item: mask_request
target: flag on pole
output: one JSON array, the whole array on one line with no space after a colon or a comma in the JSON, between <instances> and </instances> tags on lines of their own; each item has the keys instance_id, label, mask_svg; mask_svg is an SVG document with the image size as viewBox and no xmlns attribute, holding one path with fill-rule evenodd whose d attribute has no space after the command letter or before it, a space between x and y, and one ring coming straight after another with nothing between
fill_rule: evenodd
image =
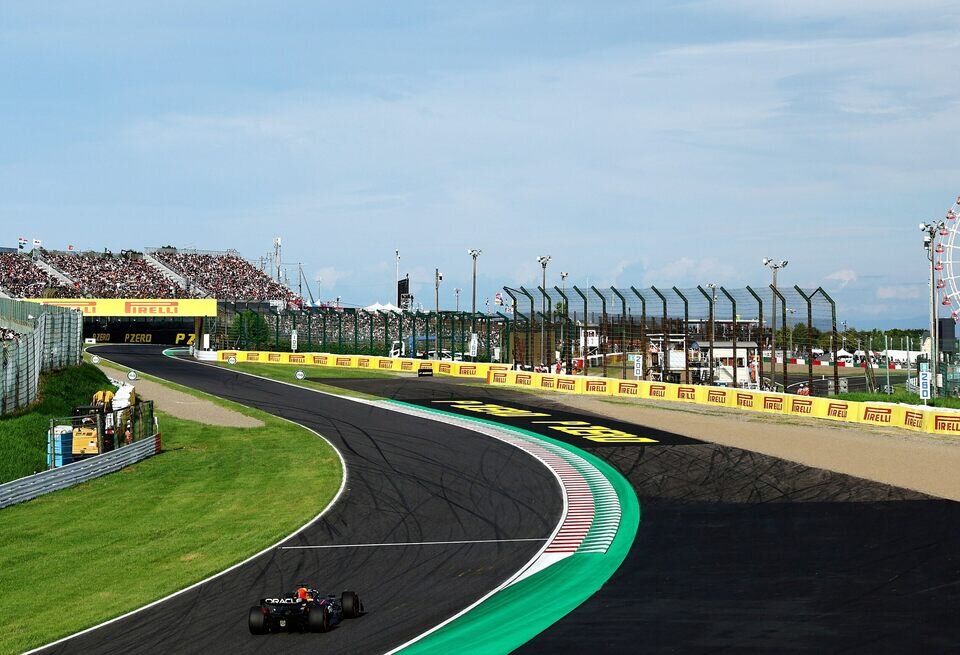
<instances>
[{"instance_id":1,"label":"flag on pole","mask_svg":"<svg viewBox=\"0 0 960 655\"><path fill-rule=\"evenodd\" d=\"M71 244L67 246L67 250L71 252L74 251L74 246Z\"/></svg>"},{"instance_id":2,"label":"flag on pole","mask_svg":"<svg viewBox=\"0 0 960 655\"><path fill-rule=\"evenodd\" d=\"M39 248L41 245L41 240L37 239L33 239L33 247L35 248Z\"/></svg>"},{"instance_id":3,"label":"flag on pole","mask_svg":"<svg viewBox=\"0 0 960 655\"><path fill-rule=\"evenodd\" d=\"M28 242L27 239L22 236L18 238L18 246L20 250L23 250Z\"/></svg>"}]
</instances>

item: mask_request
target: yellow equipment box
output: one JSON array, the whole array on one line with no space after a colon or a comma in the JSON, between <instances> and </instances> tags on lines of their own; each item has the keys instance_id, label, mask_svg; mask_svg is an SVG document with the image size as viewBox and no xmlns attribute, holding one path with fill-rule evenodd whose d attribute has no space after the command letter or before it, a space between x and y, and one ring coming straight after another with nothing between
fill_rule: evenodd
<instances>
[{"instance_id":1,"label":"yellow equipment box","mask_svg":"<svg viewBox=\"0 0 960 655\"><path fill-rule=\"evenodd\" d=\"M99 454L97 428L78 427L73 429L73 434L72 451L74 456L81 455L94 455Z\"/></svg>"}]
</instances>

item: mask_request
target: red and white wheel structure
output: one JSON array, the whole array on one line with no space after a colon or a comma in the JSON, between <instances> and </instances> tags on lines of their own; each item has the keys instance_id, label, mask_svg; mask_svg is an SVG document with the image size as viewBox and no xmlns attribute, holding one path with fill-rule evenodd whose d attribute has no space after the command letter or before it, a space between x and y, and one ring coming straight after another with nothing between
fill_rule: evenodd
<instances>
[{"instance_id":1,"label":"red and white wheel structure","mask_svg":"<svg viewBox=\"0 0 960 655\"><path fill-rule=\"evenodd\" d=\"M943 226L940 230L933 255L935 259L934 269L937 277L936 285L940 294L942 294L941 305L948 311L955 322L960 321L960 258L960 239L957 234L960 229L960 195L952 207L948 209L943 220Z\"/></svg>"}]
</instances>

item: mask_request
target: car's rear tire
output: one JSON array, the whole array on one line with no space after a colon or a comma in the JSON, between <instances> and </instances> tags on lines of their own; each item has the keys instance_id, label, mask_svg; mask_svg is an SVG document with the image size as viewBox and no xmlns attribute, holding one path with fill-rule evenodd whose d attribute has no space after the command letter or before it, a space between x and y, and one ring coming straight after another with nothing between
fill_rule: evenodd
<instances>
[{"instance_id":1,"label":"car's rear tire","mask_svg":"<svg viewBox=\"0 0 960 655\"><path fill-rule=\"evenodd\" d=\"M268 631L265 617L260 607L251 607L248 616L248 626L251 634L264 634Z\"/></svg>"},{"instance_id":2,"label":"car's rear tire","mask_svg":"<svg viewBox=\"0 0 960 655\"><path fill-rule=\"evenodd\" d=\"M307 618L307 627L310 632L325 632L329 630L329 617L326 610L322 607L313 607L309 612Z\"/></svg>"},{"instance_id":3,"label":"car's rear tire","mask_svg":"<svg viewBox=\"0 0 960 655\"><path fill-rule=\"evenodd\" d=\"M357 618L362 612L362 604L357 594L352 591L343 591L341 598L341 602L344 617L349 618Z\"/></svg>"}]
</instances>

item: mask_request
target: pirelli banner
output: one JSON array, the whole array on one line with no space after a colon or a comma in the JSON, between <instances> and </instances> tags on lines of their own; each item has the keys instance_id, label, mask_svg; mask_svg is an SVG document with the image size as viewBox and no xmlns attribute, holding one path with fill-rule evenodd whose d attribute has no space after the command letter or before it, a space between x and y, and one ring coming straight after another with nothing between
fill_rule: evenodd
<instances>
[{"instance_id":1,"label":"pirelli banner","mask_svg":"<svg viewBox=\"0 0 960 655\"><path fill-rule=\"evenodd\" d=\"M217 299L100 299L78 298L71 299L57 298L30 299L33 302L71 308L81 310L86 317L120 317L145 319L154 318L172 318L213 317L217 315Z\"/></svg>"},{"instance_id":2,"label":"pirelli banner","mask_svg":"<svg viewBox=\"0 0 960 655\"><path fill-rule=\"evenodd\" d=\"M643 381L633 381L512 371L491 371L487 378L490 384L591 395L609 395L725 407L745 411L791 415L804 418L812 418L899 428L908 430L960 436L960 412L876 402L860 402L734 389Z\"/></svg>"},{"instance_id":3,"label":"pirelli banner","mask_svg":"<svg viewBox=\"0 0 960 655\"><path fill-rule=\"evenodd\" d=\"M226 350L218 352L218 361L228 362L233 358L240 363L266 363L343 368L354 368L397 372L416 373L420 370L429 369L433 374L486 379L490 371L508 371L510 366L503 364L495 364L467 362L457 362L403 358L396 358L362 355L342 355L326 353L293 353L279 352Z\"/></svg>"}]
</instances>

